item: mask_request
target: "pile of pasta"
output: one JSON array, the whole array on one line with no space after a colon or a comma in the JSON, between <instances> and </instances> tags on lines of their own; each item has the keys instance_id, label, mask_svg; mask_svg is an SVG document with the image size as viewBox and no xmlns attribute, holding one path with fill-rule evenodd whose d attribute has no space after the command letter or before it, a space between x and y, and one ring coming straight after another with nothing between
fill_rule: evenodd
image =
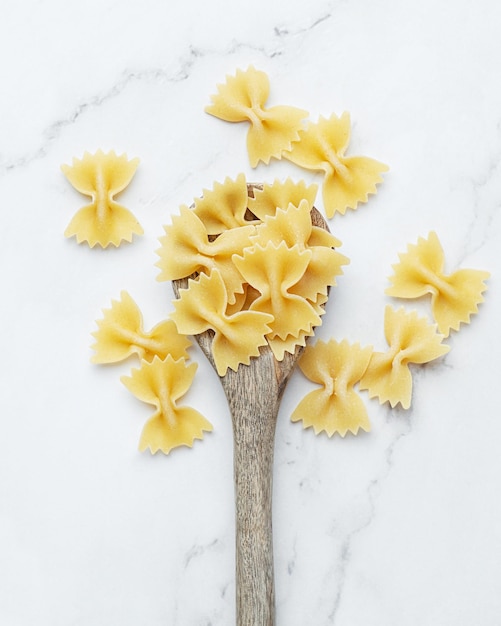
<instances>
[{"instance_id":1,"label":"pile of pasta","mask_svg":"<svg viewBox=\"0 0 501 626\"><path fill-rule=\"evenodd\" d=\"M160 240L159 280L172 281L190 277L186 288L180 290L172 318L180 333L194 336L209 330L214 333L212 350L218 375L224 376L228 368L236 370L240 364L248 364L251 358L259 356L261 348L268 345L277 360L282 361L286 352L292 353L310 337L321 323L329 288L334 285L348 259L337 250L342 243L329 232L312 224L311 214L317 186L307 187L303 181L296 183L289 179L260 187L249 185L242 173L235 180L228 178L222 183L215 183L211 190L204 190L203 196L195 200L193 207L182 206Z\"/></svg>"},{"instance_id":2,"label":"pile of pasta","mask_svg":"<svg viewBox=\"0 0 501 626\"><path fill-rule=\"evenodd\" d=\"M384 403L409 409L412 397L412 367L439 359L451 349L444 340L479 311L489 272L461 268L449 274L444 272L445 256L437 235L433 232L407 248L393 268L387 295L401 299L431 297L430 317L419 316L416 311L386 306L383 326L388 348L381 350L337 339L306 344L322 321L328 294L349 260L339 252L341 241L311 218L318 186L288 179L254 186L241 174L204 190L191 206L182 205L159 241L159 281L181 281L171 317L145 332L140 309L125 290L97 322L93 360L97 363L110 363L136 357L140 365L121 381L138 398L156 408L143 429L139 449L167 453L177 446L190 446L213 427L196 409L178 404L190 387L198 365L189 361L190 336L211 332L213 358L219 376L247 365L268 348L279 362L288 354L304 349L298 365L303 374L318 387L302 398L292 415L292 420L330 436L371 430L362 391ZM371 158L345 155L350 139L350 115L346 113L308 123L306 111L288 106L266 106L269 93L269 77L251 67L227 77L205 111L225 121L249 123L247 146L251 166L282 157L306 169L323 172L322 200L328 218L355 208L373 194L387 166ZM92 245L116 245L142 231L132 215L112 199L132 179L138 161L99 152L62 169L75 188L93 198L73 219L66 233Z\"/></svg>"},{"instance_id":3,"label":"pile of pasta","mask_svg":"<svg viewBox=\"0 0 501 626\"><path fill-rule=\"evenodd\" d=\"M140 369L133 369L130 377L122 376L122 382L135 396L156 408L143 430L139 448L167 452L181 445L191 446L213 427L197 410L177 403L188 390L196 371L196 363L189 363L190 336L212 330L214 356L219 375L224 376L228 368L237 369L259 355L262 347L268 344L278 361L305 344L321 321L328 290L334 285L348 259L337 250L341 243L330 232L311 224L311 214L316 187L289 180L258 187L248 185L243 174L205 191L192 207L182 206L163 235L159 255L160 280L189 279L170 317L146 333L140 310L127 291L106 310L95 334L93 362L108 363L124 360L135 354L140 360ZM412 366L428 363L445 355L451 347L443 341L479 310L489 272L463 268L449 274L443 273L444 254L437 235L433 232L409 246L393 269L387 295L407 299L431 295L431 320L403 307L386 306L384 328L388 349L380 351L336 339L307 344L298 364L303 374L319 387L303 397L291 416L293 422L301 421L304 427L331 436L370 430L369 413L359 391L368 391L369 397L406 409L412 404Z\"/></svg>"},{"instance_id":4,"label":"pile of pasta","mask_svg":"<svg viewBox=\"0 0 501 626\"><path fill-rule=\"evenodd\" d=\"M160 240L159 281L188 280L187 287L179 291L180 296L170 317L147 332L143 329L142 314L134 301L125 290L103 314L93 335L95 339L93 361L97 363L114 363L136 355L140 360L140 367L121 380L136 397L154 406L156 410L143 428L139 449L167 452L181 445L190 446L206 432L212 430L212 425L195 409L177 404L187 391L196 371L196 363L189 363L188 349L191 343L186 336L199 334L209 330L213 333L212 349L218 374L224 376L228 368L235 370L260 354L260 349L268 345L277 360L303 347L321 321L329 289L334 285L348 259L337 250L342 243L327 230L313 224L311 214L317 186L289 180L262 185L249 185L241 173L235 180L229 178L207 190L189 207L183 204Z\"/></svg>"}]
</instances>

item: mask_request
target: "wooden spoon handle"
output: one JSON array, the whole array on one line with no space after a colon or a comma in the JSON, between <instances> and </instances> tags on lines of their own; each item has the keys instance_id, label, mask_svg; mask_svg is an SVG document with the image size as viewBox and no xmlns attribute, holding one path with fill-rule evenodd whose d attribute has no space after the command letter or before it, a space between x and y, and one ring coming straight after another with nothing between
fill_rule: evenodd
<instances>
[{"instance_id":1,"label":"wooden spoon handle","mask_svg":"<svg viewBox=\"0 0 501 626\"><path fill-rule=\"evenodd\" d=\"M237 626L274 626L274 589L272 527L272 486L274 439L276 421L279 405L277 398L272 396L246 397L245 390L242 390L242 398L231 407L234 430L234 468L236 515L236 584Z\"/></svg>"},{"instance_id":2,"label":"wooden spoon handle","mask_svg":"<svg viewBox=\"0 0 501 626\"><path fill-rule=\"evenodd\" d=\"M252 360L249 366L240 366L237 372L229 370L221 381L227 397L233 423L234 443L234 467L236 510L236 582L237 626L273 626L275 622L272 532L272 485L275 430L280 403L287 381L293 369L294 359L288 357L279 365L268 347L258 359Z\"/></svg>"}]
</instances>

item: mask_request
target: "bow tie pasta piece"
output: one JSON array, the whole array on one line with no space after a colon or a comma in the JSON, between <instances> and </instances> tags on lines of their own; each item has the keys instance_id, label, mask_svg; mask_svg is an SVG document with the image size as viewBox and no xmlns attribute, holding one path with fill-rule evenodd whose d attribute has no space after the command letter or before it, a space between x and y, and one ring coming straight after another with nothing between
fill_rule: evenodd
<instances>
[{"instance_id":1,"label":"bow tie pasta piece","mask_svg":"<svg viewBox=\"0 0 501 626\"><path fill-rule=\"evenodd\" d=\"M378 396L381 405L387 400L393 408L399 403L406 409L410 408L412 392L412 377L408 363L420 364L426 363L438 358L448 352L450 348L442 343L444 336L437 333L437 328L435 324L431 324L424 318L420 318L415 311L407 312L402 308L396 310L388 305L385 310L385 336L390 348L387 352L374 352L368 367L360 383L360 389L368 390L370 398Z\"/></svg>"},{"instance_id":2,"label":"bow tie pasta piece","mask_svg":"<svg viewBox=\"0 0 501 626\"><path fill-rule=\"evenodd\" d=\"M264 108L269 94L269 79L265 73L250 66L246 71L237 70L235 76L227 76L225 84L217 85L218 94L211 96L212 104L205 108L206 112L227 122L242 122L247 121L251 124L247 137L247 147L251 166L255 168L261 160L267 165L272 157L280 159L283 151L291 148L292 142L299 138L298 132L302 127L302 121L309 115L306 111L288 106L274 106L270 108Z\"/></svg>"},{"instance_id":3,"label":"bow tie pasta piece","mask_svg":"<svg viewBox=\"0 0 501 626\"><path fill-rule=\"evenodd\" d=\"M296 245L302 250L309 249L312 254L308 267L300 281L291 290L291 292L314 301L319 294L327 294L328 287L336 285L335 277L343 273L342 266L349 263L349 259L329 246L321 245L326 243L337 246L342 244L328 232L326 237L319 238L318 231L327 232L317 227L312 227L311 216L311 209L307 200L301 200L297 207L290 203L286 210L277 209L274 216L267 216L262 224L256 227L256 234L251 237L252 241L264 247L270 242L277 246L284 242L290 249ZM309 246L311 240L318 240L320 245Z\"/></svg>"},{"instance_id":4,"label":"bow tie pasta piece","mask_svg":"<svg viewBox=\"0 0 501 626\"><path fill-rule=\"evenodd\" d=\"M212 426L197 410L185 406L181 407L177 406L177 401L186 394L192 383L197 367L196 362L186 366L184 359L174 360L169 354L163 361L155 356L152 362L142 361L140 369L133 369L130 377L123 376L121 380L128 390L140 400L153 406L157 409L147 422L143 430L140 440L139 449L143 451L149 448L153 454L160 450L167 455L173 448L184 445L191 448L195 439L203 439L203 431L212 432Z\"/></svg>"},{"instance_id":5,"label":"bow tie pasta piece","mask_svg":"<svg viewBox=\"0 0 501 626\"><path fill-rule=\"evenodd\" d=\"M247 283L260 292L260 296L252 302L250 307L251 311L259 311L271 314L273 318L270 336L285 339L290 335L297 337L301 331L310 331L314 326L318 326L321 322L320 318L313 306L302 297L290 292L291 288L299 282L303 276L311 259L312 253L308 250L301 250L298 245L289 249L284 241L277 247L270 242L264 247L258 245L245 249L242 256L234 255L233 261Z\"/></svg>"},{"instance_id":6,"label":"bow tie pasta piece","mask_svg":"<svg viewBox=\"0 0 501 626\"><path fill-rule=\"evenodd\" d=\"M440 332L447 337L451 330L459 330L461 323L470 323L470 316L478 312L478 304L484 301L483 293L487 288L484 282L490 277L489 272L471 269L461 269L448 275L444 274L444 253L437 234L433 231L428 234L428 239L419 238L417 244L409 244L406 253L399 254L400 262L392 266L395 273L389 278L393 286L386 290L387 295L407 299L418 298L426 294L431 294L432 312Z\"/></svg>"},{"instance_id":7,"label":"bow tie pasta piece","mask_svg":"<svg viewBox=\"0 0 501 626\"><path fill-rule=\"evenodd\" d=\"M275 215L265 217L261 224L256 227L256 232L252 237L252 242L264 244L270 241L278 245L284 240L290 248L297 244L308 247L320 246L332 248L339 248L342 242L328 231L318 226L313 225L311 219L311 204L305 199L296 204L290 203L286 208L276 208Z\"/></svg>"},{"instance_id":8,"label":"bow tie pasta piece","mask_svg":"<svg viewBox=\"0 0 501 626\"><path fill-rule=\"evenodd\" d=\"M157 252L160 258L157 264L161 271L158 277L158 281L169 281L188 277L197 272L209 273L213 269L219 269L227 288L229 304L233 304L236 298L236 294L243 293L243 279L232 261L233 254L241 252L252 243L249 237L256 231L253 225L243 226L225 231L215 239L211 241L203 223L194 211L182 205L179 216L173 216L171 226L164 227L165 235L160 238L161 247Z\"/></svg>"},{"instance_id":9,"label":"bow tie pasta piece","mask_svg":"<svg viewBox=\"0 0 501 626\"><path fill-rule=\"evenodd\" d=\"M276 335L272 337L268 335L268 343L277 361L283 361L286 352L293 354L298 347L305 347L307 338L312 337L315 331L315 327L312 326L308 331L302 330L297 334L290 334L284 339L283 339ZM325 304L328 298L327 295L319 294L315 301L308 301L320 318L325 312Z\"/></svg>"},{"instance_id":10,"label":"bow tie pasta piece","mask_svg":"<svg viewBox=\"0 0 501 626\"><path fill-rule=\"evenodd\" d=\"M296 183L289 178L283 182L275 180L273 184L264 184L262 189L256 187L253 191L253 196L248 199L248 209L260 220L264 220L266 216L274 216L277 208L286 209L290 203L297 207L302 200L306 200L310 208L312 208L317 194L318 186L314 184L307 186L305 181L301 180Z\"/></svg>"},{"instance_id":11,"label":"bow tie pasta piece","mask_svg":"<svg viewBox=\"0 0 501 626\"><path fill-rule=\"evenodd\" d=\"M324 172L323 197L326 214L331 219L337 211L343 215L348 208L356 209L359 202L367 202L369 194L376 194L376 185L382 181L381 173L388 171L388 166L368 157L346 157L345 153L350 139L350 115L346 112L339 117L333 114L328 120L320 116L318 123L310 122L305 130L300 131L298 141L293 144L291 150L284 153L284 157L303 168Z\"/></svg>"},{"instance_id":12,"label":"bow tie pasta piece","mask_svg":"<svg viewBox=\"0 0 501 626\"><path fill-rule=\"evenodd\" d=\"M250 224L245 218L247 209L248 195L247 183L244 174L239 174L235 181L227 177L223 183L215 182L212 190L204 189L202 197L195 199L194 212L203 223L209 235L217 235L229 229L235 228Z\"/></svg>"},{"instance_id":13,"label":"bow tie pasta piece","mask_svg":"<svg viewBox=\"0 0 501 626\"><path fill-rule=\"evenodd\" d=\"M315 434L325 431L329 437L338 432L343 438L348 431L356 435L359 430L370 431L370 425L364 403L354 390L354 386L360 381L368 366L372 352L372 347L362 348L357 344L350 344L345 340L339 343L333 339L326 343L318 340L314 346L307 346L299 362L300 369L308 379L322 386L322 388L308 393L300 402L291 417L293 422L302 421L304 428L313 427Z\"/></svg>"},{"instance_id":14,"label":"bow tie pasta piece","mask_svg":"<svg viewBox=\"0 0 501 626\"><path fill-rule=\"evenodd\" d=\"M250 358L259 355L259 348L267 344L266 336L270 331L273 316L265 312L251 311L243 311L232 314L227 314L228 300L225 286L219 270L213 270L209 276L201 274L198 280L189 280L187 289L179 289L179 299L174 302L175 310L171 316L181 334L196 335L210 329L214 331L212 350L218 376L224 376L228 368L236 371L239 364L250 364Z\"/></svg>"},{"instance_id":15,"label":"bow tie pasta piece","mask_svg":"<svg viewBox=\"0 0 501 626\"><path fill-rule=\"evenodd\" d=\"M298 347L304 347L306 344L306 339L314 335L314 329L313 327L308 331L300 331L297 336L290 334L284 339L282 339L278 336L274 336L273 338L268 337L268 343L277 361L283 361L286 352L293 354ZM323 315L323 310L320 314L318 315Z\"/></svg>"},{"instance_id":16,"label":"bow tie pasta piece","mask_svg":"<svg viewBox=\"0 0 501 626\"><path fill-rule=\"evenodd\" d=\"M305 198L299 202L297 206L291 203L283 209L277 208L274 216L266 216L261 224L256 227L256 232L251 238L253 242L262 245L266 245L269 241L278 246L282 242L286 243L289 248L297 244L304 249L306 246L312 232L311 211L311 206Z\"/></svg>"},{"instance_id":17,"label":"bow tie pasta piece","mask_svg":"<svg viewBox=\"0 0 501 626\"><path fill-rule=\"evenodd\" d=\"M313 226L310 236L307 243L310 248L317 246L332 248L337 248L341 246L342 242L333 235L327 230L318 226Z\"/></svg>"},{"instance_id":18,"label":"bow tie pasta piece","mask_svg":"<svg viewBox=\"0 0 501 626\"><path fill-rule=\"evenodd\" d=\"M295 294L303 297L312 302L316 301L320 295L328 296L328 288L336 285L336 277L343 274L342 266L350 263L349 259L334 249L324 247L316 246L308 248L312 255L306 271L301 279L293 286L289 290L291 294Z\"/></svg>"},{"instance_id":19,"label":"bow tie pasta piece","mask_svg":"<svg viewBox=\"0 0 501 626\"><path fill-rule=\"evenodd\" d=\"M96 341L93 345L94 352L92 362L101 364L117 362L124 360L134 353L141 359L151 362L156 355L163 359L169 354L176 360L180 358L188 358L187 349L191 346L191 342L184 336L178 333L175 324L170 320L166 320L158 324L149 332L143 331L143 322L140 309L132 298L125 290L120 293L120 300L112 300L111 308L103 310L103 318L97 321L98 330L92 333Z\"/></svg>"},{"instance_id":20,"label":"bow tie pasta piece","mask_svg":"<svg viewBox=\"0 0 501 626\"><path fill-rule=\"evenodd\" d=\"M104 248L111 244L118 247L123 240L130 242L134 234L143 234L143 229L130 211L114 201L114 196L124 189L130 182L137 168L139 159L128 160L126 155L117 156L113 150L105 154L100 150L93 155L86 152L81 160L74 158L72 166L62 165L61 169L72 186L81 193L92 198L91 204L85 206L78 211L70 222L64 233L66 237L76 236L77 242L87 242L91 248L98 244Z\"/></svg>"}]
</instances>

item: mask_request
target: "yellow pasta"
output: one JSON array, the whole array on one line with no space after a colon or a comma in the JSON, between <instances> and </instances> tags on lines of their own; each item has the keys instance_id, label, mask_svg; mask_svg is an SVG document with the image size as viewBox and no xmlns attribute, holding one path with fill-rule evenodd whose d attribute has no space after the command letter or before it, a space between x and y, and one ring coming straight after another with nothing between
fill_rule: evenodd
<instances>
[{"instance_id":1,"label":"yellow pasta","mask_svg":"<svg viewBox=\"0 0 501 626\"><path fill-rule=\"evenodd\" d=\"M290 151L284 152L283 156L301 167L324 172L323 197L326 214L331 219L337 211L343 215L348 208L355 209L360 202L367 202L369 194L376 194L376 185L382 181L381 174L389 169L386 165L368 157L344 156L350 140L350 115L346 112L339 117L334 114L328 119L321 117L317 123L310 122L305 130L299 132L299 141L294 142Z\"/></svg>"},{"instance_id":2,"label":"yellow pasta","mask_svg":"<svg viewBox=\"0 0 501 626\"><path fill-rule=\"evenodd\" d=\"M427 239L419 238L417 245L409 244L406 253L399 254L400 263L393 265L394 274L390 278L392 286L385 291L389 295L401 298L418 298L426 294L431 294L432 312L440 332L447 337L451 329L457 331L462 323L470 323L470 316L478 312L478 306L484 299L482 294L487 288L484 282L490 276L489 272L471 269L460 269L448 275L443 272L444 264L444 253L436 232L430 232Z\"/></svg>"},{"instance_id":3,"label":"yellow pasta","mask_svg":"<svg viewBox=\"0 0 501 626\"><path fill-rule=\"evenodd\" d=\"M163 281L175 280L189 276L196 272L210 273L211 269L218 269L222 276L227 289L229 304L233 304L236 298L236 294L243 293L243 281L238 269L233 265L232 258L233 254L243 251L245 247L251 245L250 237L255 231L254 226L250 225L226 230L213 240L210 240L206 228L194 211L182 205L179 216L173 216L171 226L165 227L165 235L160 239L161 247L157 252L160 258L157 264L161 271L158 280Z\"/></svg>"},{"instance_id":4,"label":"yellow pasta","mask_svg":"<svg viewBox=\"0 0 501 626\"><path fill-rule=\"evenodd\" d=\"M313 326L309 331L299 331L298 335L289 334L284 340L278 336L268 337L268 344L273 353L273 354L277 361L282 361L285 357L285 352L294 353L298 347L304 347L308 338L314 335L314 330ZM324 313L322 311L319 315Z\"/></svg>"},{"instance_id":5,"label":"yellow pasta","mask_svg":"<svg viewBox=\"0 0 501 626\"><path fill-rule=\"evenodd\" d=\"M297 332L289 334L285 339L275 336L270 335L267 337L269 346L278 362L285 358L285 352L294 353L297 347L305 347L307 338L314 336L315 328L313 326L308 330L301 330ZM316 301L309 301L309 303L320 318L325 312L324 306L328 299L328 295L318 294Z\"/></svg>"},{"instance_id":6,"label":"yellow pasta","mask_svg":"<svg viewBox=\"0 0 501 626\"><path fill-rule=\"evenodd\" d=\"M212 104L206 107L205 111L210 114L229 122L251 122L247 137L247 148L251 165L254 168L261 161L268 164L271 158L280 158L284 150L289 150L293 141L299 138L298 132L302 127L302 122L308 115L306 111L288 106L276 106L265 108L269 93L269 80L265 73L250 66L246 71L238 70L234 76L226 76L226 83L217 86L218 91L216 95L211 96Z\"/></svg>"},{"instance_id":7,"label":"yellow pasta","mask_svg":"<svg viewBox=\"0 0 501 626\"><path fill-rule=\"evenodd\" d=\"M436 325L404 309L386 307L384 328L388 351L375 353L372 348L333 340L306 345L322 318L329 291L349 260L337 250L342 243L326 229L312 225L312 211L318 187L289 179L262 185L249 185L243 173L203 191L190 208L183 204L160 240L158 281L184 280L185 288L176 287L177 297L171 317L145 332L140 309L125 290L96 323L93 363L113 363L137 354L142 365L120 380L138 399L155 407L141 434L139 449L167 453L178 446L190 446L213 427L197 410L177 404L190 388L198 365L186 363L191 343L186 336L209 332L211 359L220 377L259 356L267 346L278 361L304 347L299 366L306 378L320 386L300 400L290 419L329 437L371 430L366 408L354 386L385 403L409 409L412 397L412 375L409 365L433 361L450 351L442 340L479 310L489 272L462 269L448 275L444 273L444 253L435 232L399 255L387 294L401 298L418 298L430 293ZM301 167L324 174L322 193L327 218L354 208L374 194L388 166L365 156L346 156L350 138L350 117L347 112L304 124L308 112L289 106L266 106L270 88L267 75L251 66L220 83L205 112L229 122L248 122L247 146L251 167L284 157ZM92 199L72 219L64 234L93 246L119 245L144 231L131 213L113 199L131 182L139 160L100 151L61 167L72 187Z\"/></svg>"},{"instance_id":8,"label":"yellow pasta","mask_svg":"<svg viewBox=\"0 0 501 626\"><path fill-rule=\"evenodd\" d=\"M311 220L311 206L305 198L296 205L291 203L287 206L282 208L277 208L274 215L265 217L261 224L256 227L256 232L251 237L252 242L262 245L266 245L269 241L276 245L285 242L289 248L297 244L304 250L307 246L313 228ZM337 239L334 244L339 245Z\"/></svg>"},{"instance_id":9,"label":"yellow pasta","mask_svg":"<svg viewBox=\"0 0 501 626\"><path fill-rule=\"evenodd\" d=\"M264 184L262 189L256 188L253 192L253 197L248 198L248 206L251 212L262 221L267 216L274 216L277 208L285 209L291 204L298 206L301 201L306 200L311 209L313 206L317 193L318 187L314 184L307 186L303 180L295 182L288 178L283 182L276 180L271 184Z\"/></svg>"},{"instance_id":10,"label":"yellow pasta","mask_svg":"<svg viewBox=\"0 0 501 626\"><path fill-rule=\"evenodd\" d=\"M342 266L349 263L348 258L333 249L325 247L316 246L308 248L312 255L305 273L301 279L296 284L289 289L290 293L298 295L312 302L316 301L320 295L327 296L329 288L336 285L336 277L343 273Z\"/></svg>"},{"instance_id":11,"label":"yellow pasta","mask_svg":"<svg viewBox=\"0 0 501 626\"><path fill-rule=\"evenodd\" d=\"M182 334L198 334L210 329L215 332L214 350L218 351L217 368L221 375L229 368L236 369L239 363L248 364L251 358L259 354L259 348L268 344L277 360L283 360L286 352L294 352L298 346L302 346L320 323L329 288L334 285L348 259L333 249L341 244L339 240L322 228L312 225L312 190L303 183L273 183L267 192L286 207L275 207L272 213L263 209L264 220L258 219L249 207L257 188L246 184L244 175L240 174L235 181L228 178L221 184L215 183L211 192L206 190L193 209L183 205L161 239L159 280L174 280L189 278L188 289L182 290L182 301L175 302L176 312L172 318ZM238 317L239 313L260 313L266 316L257 318L257 332L248 332L248 325L252 318ZM247 188L247 199L244 206L241 196L244 182ZM294 202L286 203L287 191ZM182 320L181 309L189 321ZM262 207L269 201L261 198ZM306 198L299 198L304 190Z\"/></svg>"},{"instance_id":12,"label":"yellow pasta","mask_svg":"<svg viewBox=\"0 0 501 626\"><path fill-rule=\"evenodd\" d=\"M96 341L93 345L94 354L91 360L95 363L110 363L124 360L132 354L137 354L140 358L151 362L156 355L162 359L170 354L175 360L188 357L187 350L192 343L184 336L178 333L175 325L172 320L166 320L158 324L149 332L143 331L143 322L140 310L135 302L126 291L121 291L120 300L112 300L111 308L103 310L103 318L97 321L98 330L92 333Z\"/></svg>"},{"instance_id":13,"label":"yellow pasta","mask_svg":"<svg viewBox=\"0 0 501 626\"><path fill-rule=\"evenodd\" d=\"M273 316L265 312L251 310L238 312L231 315L227 313L228 297L224 283L219 271L215 268L209 275L201 274L198 280L190 280L188 289L180 289L180 298L174 302L175 310L171 316L181 334L196 335L210 329L214 331L212 350L217 371L220 376L224 376L228 368L236 370L240 363L249 364L251 357L258 356L260 347L266 345L266 336L270 331L270 325L273 320Z\"/></svg>"},{"instance_id":14,"label":"yellow pasta","mask_svg":"<svg viewBox=\"0 0 501 626\"><path fill-rule=\"evenodd\" d=\"M197 367L197 363L186 364L184 359L175 360L169 355L163 360L156 356L151 362L142 361L140 369L133 369L130 377L125 376L121 378L123 383L138 399L155 407L156 411L148 420L143 430L138 448L143 451L149 448L153 454L160 450L167 455L173 448L181 446L192 447L194 439L203 439L203 431L212 432L212 425L195 409L185 406L178 406L177 401L186 394L192 383Z\"/></svg>"},{"instance_id":15,"label":"yellow pasta","mask_svg":"<svg viewBox=\"0 0 501 626\"><path fill-rule=\"evenodd\" d=\"M61 169L70 183L81 193L91 197L92 201L78 211L70 222L64 233L67 237L76 236L78 244L85 241L93 248L97 243L104 248L111 244L118 247L123 240L130 242L134 234L143 234L143 229L130 211L114 201L114 196L123 190L130 182L136 170L139 160L135 159L128 160L126 155L117 156L113 150L105 154L100 150L93 155L86 152L81 160L74 158L72 166L62 165Z\"/></svg>"},{"instance_id":16,"label":"yellow pasta","mask_svg":"<svg viewBox=\"0 0 501 626\"><path fill-rule=\"evenodd\" d=\"M419 317L415 311L407 312L402 308L396 310L387 305L385 312L385 336L390 348L387 352L374 352L368 367L360 383L360 389L368 390L370 397L378 397L381 404L388 401L392 407L400 403L404 409L410 408L412 393L412 376L409 367L409 363L420 364L429 362L440 357L449 351L449 346L442 344L444 336L438 333L436 325L430 323L424 318Z\"/></svg>"},{"instance_id":17,"label":"yellow pasta","mask_svg":"<svg viewBox=\"0 0 501 626\"><path fill-rule=\"evenodd\" d=\"M285 339L289 335L298 335L300 331L310 331L312 327L319 325L321 321L320 317L312 306L302 297L292 293L290 289L299 282L303 276L311 259L312 252L296 246L289 248L284 241L277 246L270 242L264 247L257 244L253 247L245 250L242 256L234 255L233 261L248 284L259 291L260 295L250 306L250 311L259 311L271 314L273 318L271 325L271 338L277 336L281 339Z\"/></svg>"},{"instance_id":18,"label":"yellow pasta","mask_svg":"<svg viewBox=\"0 0 501 626\"><path fill-rule=\"evenodd\" d=\"M249 225L246 216L248 196L247 185L244 174L239 174L235 181L227 177L223 183L215 182L212 190L204 189L202 197L194 200L194 212L203 223L209 235L217 235L226 230Z\"/></svg>"},{"instance_id":19,"label":"yellow pasta","mask_svg":"<svg viewBox=\"0 0 501 626\"><path fill-rule=\"evenodd\" d=\"M304 428L313 427L315 434L326 432L329 437L338 432L343 438L348 431L356 435L359 430L370 431L370 425L364 403L354 389L368 367L372 352L372 347L362 348L357 344L349 344L345 339L340 343L332 339L327 343L318 340L314 346L307 346L299 362L300 369L310 381L320 384L321 388L308 393L300 402L290 418L295 422L302 421Z\"/></svg>"},{"instance_id":20,"label":"yellow pasta","mask_svg":"<svg viewBox=\"0 0 501 626\"><path fill-rule=\"evenodd\" d=\"M335 248L340 247L342 244L340 240L336 238L333 234L323 228L317 226L313 226L307 243L310 248L315 246L319 246ZM348 258L345 262L349 263Z\"/></svg>"},{"instance_id":21,"label":"yellow pasta","mask_svg":"<svg viewBox=\"0 0 501 626\"><path fill-rule=\"evenodd\" d=\"M259 297L259 292L247 283L243 283L244 290L242 294L237 294L235 303L228 305L227 310L226 309L227 314L231 314L245 310L248 310L253 301Z\"/></svg>"},{"instance_id":22,"label":"yellow pasta","mask_svg":"<svg viewBox=\"0 0 501 626\"><path fill-rule=\"evenodd\" d=\"M335 278L342 273L342 265L349 263L348 259L333 248L340 245L339 240L332 236L322 238L321 245L310 245L310 242L318 238L318 231L327 232L322 229L312 226L311 217L311 208L307 200L301 200L296 207L291 203L286 210L277 209L275 215L265 217L264 222L256 227L256 234L251 237L252 241L262 246L266 246L270 241L275 245L285 242L287 246L291 248L297 245L301 250L309 249L311 253L311 258L303 277L291 289L291 293L299 295L309 300L315 300L319 294L327 294L328 287L335 285Z\"/></svg>"}]
</instances>

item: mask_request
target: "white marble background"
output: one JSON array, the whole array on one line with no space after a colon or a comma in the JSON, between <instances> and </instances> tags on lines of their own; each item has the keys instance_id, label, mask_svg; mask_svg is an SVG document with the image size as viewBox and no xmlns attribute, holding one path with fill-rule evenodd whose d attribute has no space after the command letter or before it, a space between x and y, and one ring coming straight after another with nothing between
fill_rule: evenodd
<instances>
[{"instance_id":1,"label":"white marble background","mask_svg":"<svg viewBox=\"0 0 501 626\"><path fill-rule=\"evenodd\" d=\"M290 423L289 415L308 386L298 373L285 395L277 429L274 522L278 626L495 626L501 625L501 416L499 395L501 190L501 7L497 0L339 0L272 2L125 0L4 0L0 8L0 249L2 361L0 391L0 623L5 626L232 626L234 619L232 451L229 415L217 379L198 352L199 375L186 401L205 413L215 430L193 448L153 457L137 452L138 437L151 408L134 399L118 380L132 363L105 368L89 364L91 336L101 309L126 288L140 305L148 328L167 315L173 297L168 285L156 282L155 248L169 215L218 180L244 172L253 181L289 176L319 182L319 178L284 161L250 170L245 149L246 124L225 124L202 111L224 75L252 64L268 73L271 84L270 104L289 104L308 109L313 117L350 110L353 122L351 153L372 156L391 166L378 195L358 210L330 222L352 262L334 291L320 335L385 347L382 322L391 265L407 244L435 229L444 245L449 271L466 266L492 271L490 287L478 316L451 339L452 352L433 366L416 369L412 410L392 410L366 398L373 432L356 437L327 439ZM142 159L136 177L121 198L144 226L145 235L118 249L91 250L63 237L65 226L85 200L65 181L59 166L100 147Z\"/></svg>"}]
</instances>

